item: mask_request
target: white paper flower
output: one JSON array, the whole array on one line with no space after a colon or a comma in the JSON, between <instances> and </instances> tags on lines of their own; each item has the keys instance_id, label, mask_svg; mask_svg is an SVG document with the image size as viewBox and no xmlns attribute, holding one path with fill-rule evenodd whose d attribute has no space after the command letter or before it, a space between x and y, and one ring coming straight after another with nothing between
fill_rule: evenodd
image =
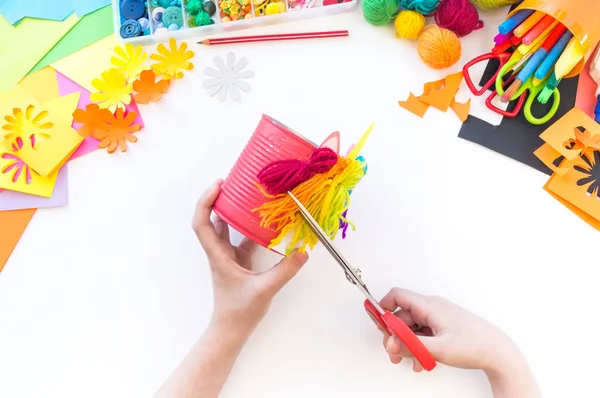
<instances>
[{"instance_id":1,"label":"white paper flower","mask_svg":"<svg viewBox=\"0 0 600 398\"><path fill-rule=\"evenodd\" d=\"M254 76L254 72L250 70L241 71L248 65L248 60L243 56L236 64L236 57L234 53L227 54L227 66L221 57L216 56L214 60L217 70L209 67L205 68L204 73L212 78L208 79L203 82L203 87L209 89L209 96L216 96L221 102L226 99L228 94L235 101L241 101L240 90L247 92L251 90L250 84L243 80Z\"/></svg>"}]
</instances>

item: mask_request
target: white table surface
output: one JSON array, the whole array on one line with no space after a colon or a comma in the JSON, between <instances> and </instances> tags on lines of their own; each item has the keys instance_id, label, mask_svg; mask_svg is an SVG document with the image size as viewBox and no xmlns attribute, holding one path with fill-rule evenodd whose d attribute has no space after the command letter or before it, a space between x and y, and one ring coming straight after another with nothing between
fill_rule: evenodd
<instances>
[{"instance_id":1,"label":"white table surface","mask_svg":"<svg viewBox=\"0 0 600 398\"><path fill-rule=\"evenodd\" d=\"M69 204L65 207L38 211L0 277L0 397L128 397L150 397L203 332L213 308L208 263L189 225L197 197L216 177L225 177L264 112L318 142L335 130L341 131L344 150L374 121L377 125L364 151L370 172L354 193L349 215L359 228L339 244L349 259L360 268L374 296L382 297L393 285L444 296L495 322L514 338L527 356L546 397L596 396L598 375L595 359L599 356L597 304L600 298L596 252L600 235L541 189L548 176L458 137L460 122L454 114L431 110L420 120L397 105L411 90L418 95L423 84L459 70L464 62L490 49L492 36L505 11L483 13L486 28L462 39L464 53L460 63L446 71L433 71L420 62L413 42L395 39L392 26L379 28L368 25L359 12L265 28L259 32L350 29L351 38L195 48L195 70L176 83L160 103L141 107L146 126L127 153L109 156L99 150L69 164ZM419 397L468 398L492 396L483 373L442 367L429 374L414 374L406 364L391 366L381 345L381 337L362 310L362 298L320 246L302 271L277 297L272 309L246 346L223 393L222 397ZM201 86L205 66L212 66L214 54L224 56L230 51L247 58L256 75L241 103L216 101ZM259 256L262 264L274 264L276 256L265 251ZM476 103L472 113L486 118L485 110Z\"/></svg>"}]
</instances>

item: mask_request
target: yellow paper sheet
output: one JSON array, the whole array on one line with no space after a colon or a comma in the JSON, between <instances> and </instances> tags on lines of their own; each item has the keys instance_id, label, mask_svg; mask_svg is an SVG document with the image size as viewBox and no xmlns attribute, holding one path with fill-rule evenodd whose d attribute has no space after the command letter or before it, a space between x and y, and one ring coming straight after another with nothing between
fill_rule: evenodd
<instances>
[{"instance_id":1,"label":"yellow paper sheet","mask_svg":"<svg viewBox=\"0 0 600 398\"><path fill-rule=\"evenodd\" d=\"M58 97L48 102L44 103L41 109L48 111L48 116L44 121L49 121L53 123L53 127L47 131L47 137L37 136L35 147L28 145L24 145L20 152L20 156L25 163L42 176L48 176L56 173L64 164L81 143L83 139L71 126L73 120L72 115L78 104L80 93L76 92L62 97Z\"/></svg>"},{"instance_id":2,"label":"yellow paper sheet","mask_svg":"<svg viewBox=\"0 0 600 398\"><path fill-rule=\"evenodd\" d=\"M58 172L55 172L47 177L43 177L33 171L21 160L19 151L14 152L7 141L3 141L0 145L0 188L29 194L46 197L48 198L52 196ZM18 177L14 177L18 172ZM26 178L29 174L30 179Z\"/></svg>"},{"instance_id":3,"label":"yellow paper sheet","mask_svg":"<svg viewBox=\"0 0 600 398\"><path fill-rule=\"evenodd\" d=\"M32 68L77 22L78 18L74 14L63 21L44 20L31 18L24 18L17 26L13 26L1 15L0 19L0 91L8 91L24 77Z\"/></svg>"},{"instance_id":4,"label":"yellow paper sheet","mask_svg":"<svg viewBox=\"0 0 600 398\"><path fill-rule=\"evenodd\" d=\"M58 71L91 92L97 91L91 83L94 78L100 77L101 73L114 67L110 61L114 53L114 47L121 44L115 36L111 35L104 39L50 65Z\"/></svg>"},{"instance_id":5,"label":"yellow paper sheet","mask_svg":"<svg viewBox=\"0 0 600 398\"><path fill-rule=\"evenodd\" d=\"M58 83L56 77L56 71L50 67L46 67L25 77L19 84L21 88L33 95L38 102L43 103L59 96Z\"/></svg>"}]
</instances>

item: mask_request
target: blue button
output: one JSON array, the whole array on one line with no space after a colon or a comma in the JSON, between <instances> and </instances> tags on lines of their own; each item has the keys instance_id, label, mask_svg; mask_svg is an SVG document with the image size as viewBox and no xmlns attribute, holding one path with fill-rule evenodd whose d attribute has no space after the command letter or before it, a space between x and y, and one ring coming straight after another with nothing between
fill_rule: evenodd
<instances>
[{"instance_id":1,"label":"blue button","mask_svg":"<svg viewBox=\"0 0 600 398\"><path fill-rule=\"evenodd\" d=\"M123 0L120 7L122 16L127 19L138 19L144 17L146 10L145 5L143 0Z\"/></svg>"},{"instance_id":2,"label":"blue button","mask_svg":"<svg viewBox=\"0 0 600 398\"><path fill-rule=\"evenodd\" d=\"M131 38L139 36L142 34L142 29L140 23L136 20L128 20L122 24L120 29L120 33L122 38Z\"/></svg>"}]
</instances>

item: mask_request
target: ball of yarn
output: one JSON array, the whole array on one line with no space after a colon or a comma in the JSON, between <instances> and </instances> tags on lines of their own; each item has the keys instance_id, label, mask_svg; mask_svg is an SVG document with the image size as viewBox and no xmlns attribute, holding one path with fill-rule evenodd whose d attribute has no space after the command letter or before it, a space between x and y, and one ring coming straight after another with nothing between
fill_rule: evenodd
<instances>
[{"instance_id":1,"label":"ball of yarn","mask_svg":"<svg viewBox=\"0 0 600 398\"><path fill-rule=\"evenodd\" d=\"M429 15L433 13L437 8L439 4L440 0L400 0L400 4L402 8L409 10L414 10L424 15Z\"/></svg>"},{"instance_id":2,"label":"ball of yarn","mask_svg":"<svg viewBox=\"0 0 600 398\"><path fill-rule=\"evenodd\" d=\"M460 59L462 52L462 48L459 39L455 33L447 29L441 28L436 25L429 25L423 31L418 40L418 52L421 59L429 66L435 69L441 69L446 68L456 63Z\"/></svg>"},{"instance_id":3,"label":"ball of yarn","mask_svg":"<svg viewBox=\"0 0 600 398\"><path fill-rule=\"evenodd\" d=\"M395 19L394 24L397 32L397 36L404 38L413 40L417 40L419 36L424 28L426 23L425 17L421 14L415 11L409 10L404 10L399 13Z\"/></svg>"},{"instance_id":4,"label":"ball of yarn","mask_svg":"<svg viewBox=\"0 0 600 398\"><path fill-rule=\"evenodd\" d=\"M199 12L203 10L203 4L201 0L189 0L185 7L187 13L192 16L196 16Z\"/></svg>"},{"instance_id":5,"label":"ball of yarn","mask_svg":"<svg viewBox=\"0 0 600 398\"><path fill-rule=\"evenodd\" d=\"M377 26L389 24L399 11L399 5L398 0L362 0L362 7L364 18L371 24Z\"/></svg>"},{"instance_id":6,"label":"ball of yarn","mask_svg":"<svg viewBox=\"0 0 600 398\"><path fill-rule=\"evenodd\" d=\"M436 22L439 26L453 31L460 37L466 36L474 30L481 29L484 25L483 21L479 19L479 15L474 5L468 0L441 0L437 10L434 16Z\"/></svg>"},{"instance_id":7,"label":"ball of yarn","mask_svg":"<svg viewBox=\"0 0 600 398\"><path fill-rule=\"evenodd\" d=\"M500 8L512 5L520 1L521 0L471 0L472 3L478 7L483 10L491 10Z\"/></svg>"}]
</instances>

